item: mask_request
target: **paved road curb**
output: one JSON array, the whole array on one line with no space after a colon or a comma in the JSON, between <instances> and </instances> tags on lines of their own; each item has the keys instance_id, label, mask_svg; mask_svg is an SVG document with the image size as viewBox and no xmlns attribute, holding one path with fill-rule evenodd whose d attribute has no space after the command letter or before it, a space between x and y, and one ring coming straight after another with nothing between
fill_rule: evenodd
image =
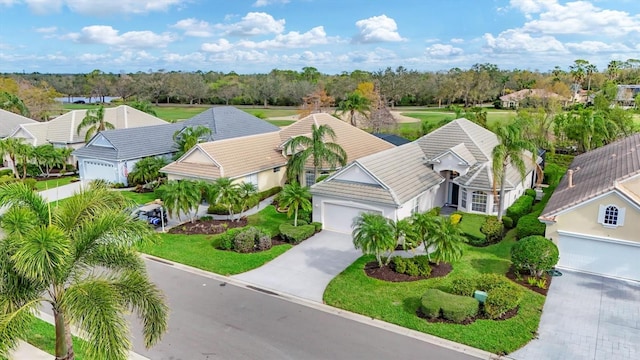
<instances>
[{"instance_id":1,"label":"paved road curb","mask_svg":"<svg viewBox=\"0 0 640 360\"><path fill-rule=\"evenodd\" d=\"M316 302L280 292L270 289L262 289L250 283L237 279L213 273L150 255L146 254L141 254L142 258L163 264L184 271L250 290L277 297L291 302L355 321L419 340L481 359L495 360L496 359L512 359L508 357L501 356L479 349L424 333L402 327L397 325L344 310L332 307L323 303Z\"/></svg>"}]
</instances>

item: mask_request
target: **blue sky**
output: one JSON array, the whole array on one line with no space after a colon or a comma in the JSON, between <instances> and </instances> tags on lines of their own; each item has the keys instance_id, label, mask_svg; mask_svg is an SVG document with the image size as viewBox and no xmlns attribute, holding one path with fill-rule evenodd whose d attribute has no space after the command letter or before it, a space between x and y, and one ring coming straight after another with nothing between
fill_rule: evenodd
<instances>
[{"instance_id":1,"label":"blue sky","mask_svg":"<svg viewBox=\"0 0 640 360\"><path fill-rule=\"evenodd\" d=\"M640 0L596 0L574 1L551 0L55 0L0 0L0 72L23 72L82 73L96 69L113 73L158 70L264 73L276 68L298 70L310 65L325 73L334 74L358 69L372 71L399 66L422 71L447 70L454 67L467 68L476 63L492 63L507 69L549 70L558 65L566 69L576 59L586 59L603 69L609 61L640 58Z\"/></svg>"}]
</instances>

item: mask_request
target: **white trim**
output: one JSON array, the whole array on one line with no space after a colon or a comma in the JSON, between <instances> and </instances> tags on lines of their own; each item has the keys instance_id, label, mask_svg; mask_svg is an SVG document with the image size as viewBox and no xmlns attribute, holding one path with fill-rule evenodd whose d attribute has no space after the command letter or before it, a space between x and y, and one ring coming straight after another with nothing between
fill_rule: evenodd
<instances>
[{"instance_id":1,"label":"white trim","mask_svg":"<svg viewBox=\"0 0 640 360\"><path fill-rule=\"evenodd\" d=\"M556 213L551 213L547 216L558 216L563 214L574 210L582 206L590 203L608 195L613 194L618 195L622 199L635 208L635 209L640 211L640 204L637 204L629 199L629 198L616 189L610 189L610 190L594 197L583 201L567 208L559 211Z\"/></svg>"},{"instance_id":2,"label":"white trim","mask_svg":"<svg viewBox=\"0 0 640 360\"><path fill-rule=\"evenodd\" d=\"M178 159L173 162L179 162L186 157L198 149L208 157L213 163L216 167L220 168L221 177L225 177L223 175L223 168L220 163L217 162L208 152L201 148L201 146L199 146L203 143L198 143L190 149Z\"/></svg>"},{"instance_id":3,"label":"white trim","mask_svg":"<svg viewBox=\"0 0 640 360\"><path fill-rule=\"evenodd\" d=\"M560 236L565 235L575 237L581 237L588 240L599 241L618 244L632 246L640 248L640 242L636 242L627 240L613 238L609 238L601 237L585 234L572 232L561 230L557 230L557 232Z\"/></svg>"},{"instance_id":4,"label":"white trim","mask_svg":"<svg viewBox=\"0 0 640 360\"><path fill-rule=\"evenodd\" d=\"M442 153L436 157L430 160L431 161L439 161L440 158L448 154L452 154L455 157L461 162L464 164L457 164L460 165L471 166L467 161L454 151L450 148Z\"/></svg>"}]
</instances>

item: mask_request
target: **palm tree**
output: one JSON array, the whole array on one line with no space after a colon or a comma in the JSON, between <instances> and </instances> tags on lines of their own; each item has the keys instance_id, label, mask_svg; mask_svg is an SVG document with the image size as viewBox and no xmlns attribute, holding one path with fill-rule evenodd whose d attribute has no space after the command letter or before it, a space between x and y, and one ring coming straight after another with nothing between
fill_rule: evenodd
<instances>
[{"instance_id":1,"label":"palm tree","mask_svg":"<svg viewBox=\"0 0 640 360\"><path fill-rule=\"evenodd\" d=\"M586 76L588 80L588 89L586 90L590 91L591 87L591 83L593 75L593 74L598 72L597 66L593 64L588 64L587 66L586 64L585 70Z\"/></svg>"},{"instance_id":2,"label":"palm tree","mask_svg":"<svg viewBox=\"0 0 640 360\"><path fill-rule=\"evenodd\" d=\"M134 101L129 105L133 108L151 115L156 116L158 115L154 109L154 105L147 101Z\"/></svg>"},{"instance_id":3,"label":"palm tree","mask_svg":"<svg viewBox=\"0 0 640 360\"><path fill-rule=\"evenodd\" d=\"M5 91L0 91L0 109L18 113L19 114L26 117L30 116L30 111L21 99L17 96L13 94L9 93Z\"/></svg>"},{"instance_id":4,"label":"palm tree","mask_svg":"<svg viewBox=\"0 0 640 360\"><path fill-rule=\"evenodd\" d=\"M230 178L225 177L219 178L212 184L208 191L208 200L210 204L217 203L227 206L230 219L233 219L234 209L241 201L241 196L238 184L234 184Z\"/></svg>"},{"instance_id":5,"label":"palm tree","mask_svg":"<svg viewBox=\"0 0 640 360\"><path fill-rule=\"evenodd\" d=\"M129 174L129 179L132 183L137 184L147 184L160 178L160 169L168 164L168 162L165 158L161 157L148 157L142 159L135 163L133 170Z\"/></svg>"},{"instance_id":6,"label":"palm tree","mask_svg":"<svg viewBox=\"0 0 640 360\"><path fill-rule=\"evenodd\" d=\"M312 211L311 195L309 188L300 186L297 182L293 182L293 183L285 185L279 195L279 205L282 207L287 207L288 209L287 213L288 217L294 216L294 226L297 226L298 214L300 208L304 211Z\"/></svg>"},{"instance_id":7,"label":"palm tree","mask_svg":"<svg viewBox=\"0 0 640 360\"><path fill-rule=\"evenodd\" d=\"M347 98L339 102L338 107L336 112L342 115L349 113L350 122L352 126L357 126L356 118L356 114L361 114L367 119L371 110L371 103L369 99L359 93L360 92L355 91L347 95Z\"/></svg>"},{"instance_id":8,"label":"palm tree","mask_svg":"<svg viewBox=\"0 0 640 360\"><path fill-rule=\"evenodd\" d=\"M255 184L248 182L243 182L238 185L238 190L240 198L242 203L242 207L241 211L248 210L248 206L249 202L257 196L258 192L257 186Z\"/></svg>"},{"instance_id":9,"label":"palm tree","mask_svg":"<svg viewBox=\"0 0 640 360\"><path fill-rule=\"evenodd\" d=\"M194 220L193 210L197 208L201 201L201 190L196 182L187 180L173 180L162 185L156 190L163 202L169 216L173 216L174 211L177 215L178 219L181 219L180 214L181 212L188 215L192 223Z\"/></svg>"},{"instance_id":10,"label":"palm tree","mask_svg":"<svg viewBox=\"0 0 640 360\"><path fill-rule=\"evenodd\" d=\"M401 244L404 250L413 250L419 245L416 233L413 228L410 219L400 219L396 221L391 223L396 241L396 244Z\"/></svg>"},{"instance_id":11,"label":"palm tree","mask_svg":"<svg viewBox=\"0 0 640 360\"><path fill-rule=\"evenodd\" d=\"M128 359L131 343L129 339L128 316L132 311L142 320L144 337L147 348L156 344L167 329L167 308L161 292L149 279L143 262L134 248L153 239L155 234L145 223L133 219L124 211L129 203L120 193L97 187L90 187L52 208L41 196L22 183L12 183L0 187L0 206L9 206L0 223L6 236L0 242L0 355L4 356L28 333L34 314L43 303L52 307L55 324L55 359L75 359L70 329L75 326L85 335L90 345L85 348L90 359Z\"/></svg>"},{"instance_id":12,"label":"palm tree","mask_svg":"<svg viewBox=\"0 0 640 360\"><path fill-rule=\"evenodd\" d=\"M320 170L324 164L332 168L336 168L336 165L345 166L347 162L347 155L343 148L338 144L334 142L327 142L326 139L329 138L335 142L336 136L332 128L328 125L319 125L313 124L311 130L311 137L301 135L293 138L286 143L285 148L285 152L291 155L287 163L287 174L288 178L298 180L304 172L305 166L309 159L313 159L314 173L314 179L318 178Z\"/></svg>"},{"instance_id":13,"label":"palm tree","mask_svg":"<svg viewBox=\"0 0 640 360\"><path fill-rule=\"evenodd\" d=\"M114 125L104 120L105 111L102 105L97 109L91 109L87 110L86 114L82 121L77 127L77 134L79 135L82 129L87 128L87 131L85 135L85 142L88 142L95 133L109 129L113 129L116 127Z\"/></svg>"},{"instance_id":14,"label":"palm tree","mask_svg":"<svg viewBox=\"0 0 640 360\"><path fill-rule=\"evenodd\" d=\"M6 137L8 138L0 140L0 153L4 156L5 154L9 157L14 174L15 177L19 179L20 177L17 167L16 158L21 149L23 145L23 138Z\"/></svg>"},{"instance_id":15,"label":"palm tree","mask_svg":"<svg viewBox=\"0 0 640 360\"><path fill-rule=\"evenodd\" d=\"M529 151L534 166L537 166L536 157L537 151L536 147L531 141L524 139L519 123L515 122L506 126L497 127L496 131L500 144L495 147L492 152L492 162L493 188L495 189L498 183L500 187L499 194L498 221L502 221L502 215L504 208L504 195L507 169L509 165L515 167L519 173L521 178L524 179L526 172L526 166L524 161L525 151Z\"/></svg>"},{"instance_id":16,"label":"palm tree","mask_svg":"<svg viewBox=\"0 0 640 360\"><path fill-rule=\"evenodd\" d=\"M437 216L429 212L424 212L422 213L414 213L410 219L410 222L413 228L413 232L415 237L418 242L422 242L427 247L425 247L427 254L429 254L428 245L428 238L432 231L435 226Z\"/></svg>"},{"instance_id":17,"label":"palm tree","mask_svg":"<svg viewBox=\"0 0 640 360\"><path fill-rule=\"evenodd\" d=\"M176 144L178 150L173 159L177 159L183 155L189 150L197 144L207 139L211 134L211 130L210 128L200 125L195 127L189 126L185 128L174 133L173 138Z\"/></svg>"},{"instance_id":18,"label":"palm tree","mask_svg":"<svg viewBox=\"0 0 640 360\"><path fill-rule=\"evenodd\" d=\"M424 242L425 250L430 258L429 248L435 248L433 255L436 262L444 261L451 263L457 261L462 257L464 245L467 240L457 225L453 225L448 218L436 216L433 220L430 230Z\"/></svg>"},{"instance_id":19,"label":"palm tree","mask_svg":"<svg viewBox=\"0 0 640 360\"><path fill-rule=\"evenodd\" d=\"M378 263L379 268L385 265L382 260L383 255L388 255L393 251L397 245L392 226L389 220L380 214L368 213L364 212L355 218L352 227L353 243L356 249L362 249L364 254L374 254ZM389 256L387 256L387 264L389 260Z\"/></svg>"}]
</instances>

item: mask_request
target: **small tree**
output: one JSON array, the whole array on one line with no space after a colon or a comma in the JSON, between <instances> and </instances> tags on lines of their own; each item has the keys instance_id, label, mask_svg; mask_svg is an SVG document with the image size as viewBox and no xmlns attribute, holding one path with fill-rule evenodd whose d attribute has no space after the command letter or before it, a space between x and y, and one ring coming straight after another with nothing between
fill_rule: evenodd
<instances>
[{"instance_id":1,"label":"small tree","mask_svg":"<svg viewBox=\"0 0 640 360\"><path fill-rule=\"evenodd\" d=\"M436 248L433 254L434 260L438 263L442 261L451 263L459 260L463 254L463 245L467 240L462 234L458 226L452 224L448 218L440 217L435 217L434 222L430 229L430 233L428 234L424 243L425 249L428 254L428 248L432 247Z\"/></svg>"},{"instance_id":2,"label":"small tree","mask_svg":"<svg viewBox=\"0 0 640 360\"><path fill-rule=\"evenodd\" d=\"M200 125L195 127L189 126L181 130L175 132L173 136L174 141L178 150L175 155L173 159L178 159L193 147L197 144L202 142L209 138L211 134L211 130L210 128Z\"/></svg>"},{"instance_id":3,"label":"small tree","mask_svg":"<svg viewBox=\"0 0 640 360\"><path fill-rule=\"evenodd\" d=\"M419 245L419 241L416 233L409 219L400 219L396 221L391 223L396 241L396 244L401 244L404 250L413 250Z\"/></svg>"},{"instance_id":4,"label":"small tree","mask_svg":"<svg viewBox=\"0 0 640 360\"><path fill-rule=\"evenodd\" d=\"M391 260L389 255L396 248L396 239L393 228L389 220L380 214L367 213L363 213L355 218L352 227L353 243L356 249L362 249L363 254L374 254L378 263L379 268L387 264ZM383 264L382 257L387 254L387 262Z\"/></svg>"},{"instance_id":5,"label":"small tree","mask_svg":"<svg viewBox=\"0 0 640 360\"><path fill-rule=\"evenodd\" d=\"M336 112L342 115L349 112L350 124L357 127L356 114L361 114L367 119L371 110L371 102L368 98L364 96L358 91L355 91L347 95L347 98L339 102L338 107Z\"/></svg>"},{"instance_id":6,"label":"small tree","mask_svg":"<svg viewBox=\"0 0 640 360\"><path fill-rule=\"evenodd\" d=\"M109 129L115 129L114 125L104 120L105 111L102 105L97 109L93 109L87 110L86 114L82 121L77 127L77 134L79 135L83 128L87 128L87 131L85 135L85 142L88 142L95 133Z\"/></svg>"},{"instance_id":7,"label":"small tree","mask_svg":"<svg viewBox=\"0 0 640 360\"><path fill-rule=\"evenodd\" d=\"M147 184L160 178L160 169L169 163L165 158L159 157L148 157L142 159L135 163L133 170L129 173L128 180L135 184Z\"/></svg>"},{"instance_id":8,"label":"small tree","mask_svg":"<svg viewBox=\"0 0 640 360\"><path fill-rule=\"evenodd\" d=\"M233 220L234 210L240 203L242 200L238 184L234 184L231 179L224 177L223 178L219 178L212 184L208 190L209 194L207 197L210 203L219 203L226 206L231 220Z\"/></svg>"},{"instance_id":9,"label":"small tree","mask_svg":"<svg viewBox=\"0 0 640 360\"><path fill-rule=\"evenodd\" d=\"M531 275L540 278L545 271L550 269L557 264L559 257L559 252L557 246L550 240L538 235L533 235L521 239L511 248L511 260L514 266L518 270L524 270L529 271Z\"/></svg>"},{"instance_id":10,"label":"small tree","mask_svg":"<svg viewBox=\"0 0 640 360\"><path fill-rule=\"evenodd\" d=\"M293 182L293 183L285 185L279 195L279 202L280 206L288 207L287 215L290 217L294 214L294 226L297 226L299 208L305 211L312 211L311 194L309 188L300 186L297 182Z\"/></svg>"},{"instance_id":11,"label":"small tree","mask_svg":"<svg viewBox=\"0 0 640 360\"><path fill-rule=\"evenodd\" d=\"M184 180L174 181L176 180L168 182L157 189L157 192L162 200L169 216L176 212L178 219L181 219L180 212L187 214L193 223L194 219L193 210L197 208L201 201L201 192L199 186L193 181Z\"/></svg>"},{"instance_id":12,"label":"small tree","mask_svg":"<svg viewBox=\"0 0 640 360\"><path fill-rule=\"evenodd\" d=\"M249 204L253 199L257 197L258 192L257 191L257 187L255 184L248 182L243 182L238 185L238 189L240 200L242 204L241 212L248 210Z\"/></svg>"}]
</instances>

